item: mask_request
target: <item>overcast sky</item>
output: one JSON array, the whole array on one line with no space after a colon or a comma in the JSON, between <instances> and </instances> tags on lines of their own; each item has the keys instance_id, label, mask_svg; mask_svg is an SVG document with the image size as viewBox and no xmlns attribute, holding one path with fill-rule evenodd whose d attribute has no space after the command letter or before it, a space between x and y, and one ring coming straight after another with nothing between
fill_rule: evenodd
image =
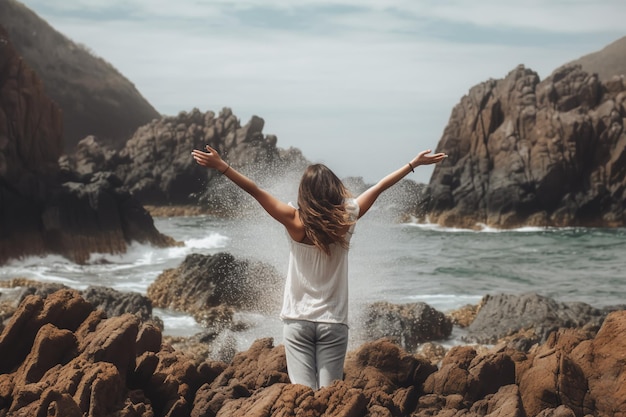
<instances>
[{"instance_id":1,"label":"overcast sky","mask_svg":"<svg viewBox=\"0 0 626 417\"><path fill-rule=\"evenodd\" d=\"M310 161L327 163L340 177L355 175L373 181L405 163L422 149L435 149L453 108L471 87L490 78L502 78L519 64L536 71L542 79L562 64L598 50L626 34L626 0L528 0L511 2L507 0L327 0L27 0L22 2L64 35L85 46L117 68L161 114L172 115L195 108L218 111L229 106L245 125L253 114L265 119L264 134L276 134L280 148L299 147ZM432 169L421 167L411 178L428 183Z\"/></svg>"}]
</instances>

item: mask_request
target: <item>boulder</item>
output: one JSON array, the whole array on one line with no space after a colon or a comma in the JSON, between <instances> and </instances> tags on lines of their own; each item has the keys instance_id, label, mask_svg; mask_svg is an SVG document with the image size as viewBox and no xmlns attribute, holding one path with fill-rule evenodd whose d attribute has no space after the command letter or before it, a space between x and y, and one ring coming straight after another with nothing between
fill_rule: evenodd
<instances>
[{"instance_id":1,"label":"boulder","mask_svg":"<svg viewBox=\"0 0 626 417\"><path fill-rule=\"evenodd\" d=\"M122 292L103 286L90 286L80 294L97 309L102 309L106 313L107 317L119 316L128 313L136 315L141 321L147 321L152 319L152 303L149 298L141 294L134 292Z\"/></svg>"},{"instance_id":2,"label":"boulder","mask_svg":"<svg viewBox=\"0 0 626 417\"><path fill-rule=\"evenodd\" d=\"M600 309L595 308L585 303L577 302L558 302L553 299L534 293L517 294L508 294L486 295L481 301L477 315L467 329L468 331L464 339L469 342L488 344L492 344L503 338L516 334L523 330L530 330L524 337L530 339L533 343L525 343L527 347L538 342L544 342L551 333L561 328L585 327L590 330L597 330L611 309L618 309L619 307Z\"/></svg>"},{"instance_id":3,"label":"boulder","mask_svg":"<svg viewBox=\"0 0 626 417\"><path fill-rule=\"evenodd\" d=\"M452 321L442 313L436 310L425 303L413 303L398 305L386 302L376 302L367 306L365 314L365 322L364 326L368 341L385 337L392 340L408 351L415 352L421 343L434 340L443 340L450 336L452 329Z\"/></svg>"},{"instance_id":4,"label":"boulder","mask_svg":"<svg viewBox=\"0 0 626 417\"><path fill-rule=\"evenodd\" d=\"M165 270L148 288L147 295L152 301L154 306L187 312L201 318L209 325L222 321L232 321L232 308L270 312L274 312L278 306L282 278L272 266L257 261L238 259L228 253L217 253L213 255L189 254L177 268ZM211 317L215 320L212 324Z\"/></svg>"}]
</instances>

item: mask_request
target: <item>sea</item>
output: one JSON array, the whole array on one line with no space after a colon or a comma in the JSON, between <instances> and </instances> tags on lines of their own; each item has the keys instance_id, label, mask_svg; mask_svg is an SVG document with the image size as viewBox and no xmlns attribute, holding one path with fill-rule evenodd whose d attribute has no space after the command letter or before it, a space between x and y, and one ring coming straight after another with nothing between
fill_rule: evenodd
<instances>
[{"instance_id":1,"label":"sea","mask_svg":"<svg viewBox=\"0 0 626 417\"><path fill-rule=\"evenodd\" d=\"M370 302L383 301L399 304L423 302L445 313L470 304L477 305L486 294L517 294L533 292L562 301L577 301L600 307L626 303L626 229L558 228L527 227L513 230L500 230L484 227L474 230L450 228L413 221L401 223L375 205L357 224L350 247L350 313L351 347L360 342L356 338L362 328L363 311ZM77 289L84 289L91 285L107 286L120 291L133 291L146 294L147 289L165 269L176 268L190 253L213 254L226 251L238 257L270 263L283 275L287 269L288 253L287 235L282 227L260 209L248 215L228 219L206 215L183 217L155 217L155 225L159 231L185 243L182 247L160 248L134 243L125 254L93 254L86 264L78 265L60 256L30 257L12 261L0 268L0 280L22 277L45 282L58 282ZM282 341L282 329L278 314L282 298L282 288L268 288L265 302L270 313L238 312L236 319L247 324L247 329L233 334L237 350L245 350L258 338L273 337L276 345ZM202 332L202 328L190 315L176 311L156 309L152 312L163 320L165 336L189 336ZM440 343L450 345L461 344L464 330L455 328L449 340Z\"/></svg>"}]
</instances>

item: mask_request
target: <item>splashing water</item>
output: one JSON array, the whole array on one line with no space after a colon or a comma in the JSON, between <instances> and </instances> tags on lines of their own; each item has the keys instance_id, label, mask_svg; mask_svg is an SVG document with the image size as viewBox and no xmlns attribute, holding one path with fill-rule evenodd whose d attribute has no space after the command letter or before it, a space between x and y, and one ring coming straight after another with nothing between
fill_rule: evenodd
<instances>
[{"instance_id":1,"label":"splashing water","mask_svg":"<svg viewBox=\"0 0 626 417\"><path fill-rule=\"evenodd\" d=\"M479 302L485 294L534 292L563 301L582 301L598 307L623 303L626 296L625 269L626 229L559 229L527 228L503 231L485 228L481 232L414 223L395 224L397 203L392 198L378 203L357 225L351 244L350 261L350 317L351 335L356 335L363 326L362 313L368 304L377 301L400 303L424 302L443 312ZM13 261L0 269L0 280L22 277L49 282L58 282L81 290L90 285L105 285L121 291L135 291L145 294L148 287L164 269L177 267L189 253L212 254L222 251L231 252L235 257L261 261L273 265L280 274L286 273L288 258L288 237L283 228L248 197L244 196L247 200L232 208L233 218L226 219L207 216L155 218L155 226L163 233L185 243L185 247L159 248L135 244L123 255L94 254L85 265L78 265L58 256L32 257ZM278 315L282 298L282 284L268 289L261 296L270 313L240 312L237 319L250 325L246 330L230 334L235 340L237 350L244 350L258 337L274 337L276 343L282 343L282 327ZM155 308L165 325L165 335L191 335L201 330L194 320L185 314ZM284 201L296 201L299 174L283 177L266 188ZM454 343L460 336L457 328L448 343Z\"/></svg>"}]
</instances>

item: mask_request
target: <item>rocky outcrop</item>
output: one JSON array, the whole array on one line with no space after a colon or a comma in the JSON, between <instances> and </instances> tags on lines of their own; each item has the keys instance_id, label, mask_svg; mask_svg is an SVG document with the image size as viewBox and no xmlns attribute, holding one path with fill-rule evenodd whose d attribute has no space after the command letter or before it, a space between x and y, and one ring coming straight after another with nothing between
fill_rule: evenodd
<instances>
[{"instance_id":1,"label":"rocky outcrop","mask_svg":"<svg viewBox=\"0 0 626 417\"><path fill-rule=\"evenodd\" d=\"M151 416L247 416L254 417L297 415L316 417L327 416L461 416L474 417L495 416L620 416L626 413L626 311L611 312L595 336L573 329L561 329L551 334L546 342L527 354L502 345L480 352L471 346L458 346L450 350L439 367L410 354L384 338L370 342L347 354L344 380L316 391L300 385L289 384L283 345L274 346L272 339L258 339L247 351L238 353L231 362L197 361L163 343L160 331L130 314L108 318L72 290L61 290L44 299L33 295L26 297L0 336L0 415L11 417L34 415L146 417Z\"/></svg>"},{"instance_id":2,"label":"rocky outcrop","mask_svg":"<svg viewBox=\"0 0 626 417\"><path fill-rule=\"evenodd\" d=\"M533 293L526 293L517 295L507 294L487 295L482 299L476 316L472 322L467 328L467 333L464 338L467 342L485 344L492 344L509 337L520 351L526 350L535 344L546 341L550 334L561 328L579 328L595 333L609 313L616 310L626 309L626 306L618 306L599 309L582 302L559 302L553 299Z\"/></svg>"},{"instance_id":3,"label":"rocky outcrop","mask_svg":"<svg viewBox=\"0 0 626 417\"><path fill-rule=\"evenodd\" d=\"M102 310L109 317L119 316L125 314L132 314L136 316L142 321L161 321L152 315L152 303L149 298L136 292L122 292L105 286L89 286L84 290L77 292L96 309ZM42 282L21 278L17 278L6 281L0 281L0 302L14 307L13 312L26 297L34 295L44 299L60 290L70 290L70 288L60 283Z\"/></svg>"},{"instance_id":4,"label":"rocky outcrop","mask_svg":"<svg viewBox=\"0 0 626 417\"><path fill-rule=\"evenodd\" d=\"M276 146L277 138L273 135L263 135L264 120L254 115L246 125L241 126L238 118L226 107L217 115L211 111L203 113L197 109L174 116L153 121L137 130L122 150L116 151L105 146L95 137L89 137L80 142L75 153L63 162L79 173L89 175L100 170L113 171L122 181L129 192L145 204L158 205L195 204L199 203L213 211L231 212L234 207L241 207L250 202L239 189L223 178L219 172L201 167L191 158L191 150L204 149L207 144L216 149L229 164L254 178L262 184L271 179L281 178L291 171L299 171L308 163L297 149L282 150Z\"/></svg>"},{"instance_id":5,"label":"rocky outcrop","mask_svg":"<svg viewBox=\"0 0 626 417\"><path fill-rule=\"evenodd\" d=\"M5 31L0 28L0 265L11 258L48 253L58 253L78 262L84 262L92 252L120 253L125 251L128 243L133 240L162 246L174 244L173 240L160 234L155 228L151 217L129 193L121 189L121 182L112 173L100 172L79 178L71 172L59 169L58 160L62 151L62 132L61 109L44 94L43 85L37 76L15 51Z\"/></svg>"},{"instance_id":6,"label":"rocky outcrop","mask_svg":"<svg viewBox=\"0 0 626 417\"><path fill-rule=\"evenodd\" d=\"M452 333L452 320L425 303L412 303L400 305L384 302L377 302L368 305L366 309L364 327L368 341L383 338L388 338L409 352L415 352L422 343L435 340L446 340Z\"/></svg>"},{"instance_id":7,"label":"rocky outcrop","mask_svg":"<svg viewBox=\"0 0 626 417\"><path fill-rule=\"evenodd\" d=\"M429 220L443 225L474 228L481 224L505 228L527 225L548 226L625 226L626 220L626 134L623 127L626 116L626 87L622 78L601 82L596 75L586 73L578 66L563 66L542 82L534 71L520 66L500 80L490 80L473 87L454 109L437 148L437 152L445 152L450 156L435 168L426 192L428 201L427 214Z\"/></svg>"},{"instance_id":8,"label":"rocky outcrop","mask_svg":"<svg viewBox=\"0 0 626 417\"><path fill-rule=\"evenodd\" d=\"M260 311L267 313L276 313L283 278L272 266L256 261L237 259L229 253L218 253L213 255L190 254L176 269L170 269L163 271L148 288L147 295L156 307L167 308L192 314L199 321L209 326L231 325L234 309Z\"/></svg>"},{"instance_id":9,"label":"rocky outcrop","mask_svg":"<svg viewBox=\"0 0 626 417\"><path fill-rule=\"evenodd\" d=\"M95 135L116 146L122 146L137 128L161 116L142 96L133 84L119 73L111 64L96 56L83 45L77 44L59 33L24 5L14 0L3 0L0 4L0 25L5 27L11 40L18 52L43 81L45 93L54 100L62 111L60 115L64 128L64 145L66 151L73 150L78 141L89 135Z\"/></svg>"}]
</instances>

